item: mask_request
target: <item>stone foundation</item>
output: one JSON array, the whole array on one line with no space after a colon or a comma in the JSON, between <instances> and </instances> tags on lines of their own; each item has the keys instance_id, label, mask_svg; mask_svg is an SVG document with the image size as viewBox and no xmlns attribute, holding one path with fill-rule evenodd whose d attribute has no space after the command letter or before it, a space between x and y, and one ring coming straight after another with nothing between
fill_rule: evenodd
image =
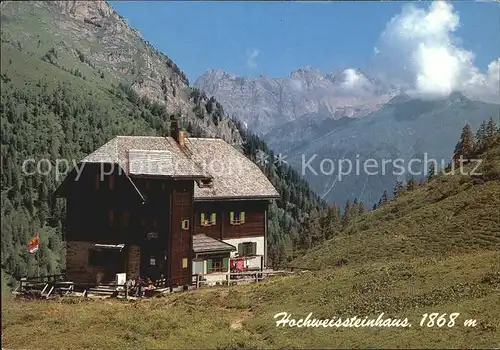
<instances>
[{"instance_id":1,"label":"stone foundation","mask_svg":"<svg viewBox=\"0 0 500 350\"><path fill-rule=\"evenodd\" d=\"M91 242L75 241L68 241L66 245L66 267L68 279L76 283L97 283L100 276L105 272L103 268L89 266L89 251L94 248L95 243Z\"/></svg>"},{"instance_id":2,"label":"stone foundation","mask_svg":"<svg viewBox=\"0 0 500 350\"><path fill-rule=\"evenodd\" d=\"M127 278L132 278L134 279L139 276L140 272L140 248L137 246L133 245L128 247L127 268Z\"/></svg>"},{"instance_id":3,"label":"stone foundation","mask_svg":"<svg viewBox=\"0 0 500 350\"><path fill-rule=\"evenodd\" d=\"M91 266L89 263L89 251L95 248L95 242L73 241L68 241L66 244L66 267L68 279L76 283L81 283L98 284L106 272L104 268ZM132 245L132 246L125 247L126 263L123 267L124 270L127 274L127 278L136 278L140 272L140 248L137 246Z\"/></svg>"}]
</instances>

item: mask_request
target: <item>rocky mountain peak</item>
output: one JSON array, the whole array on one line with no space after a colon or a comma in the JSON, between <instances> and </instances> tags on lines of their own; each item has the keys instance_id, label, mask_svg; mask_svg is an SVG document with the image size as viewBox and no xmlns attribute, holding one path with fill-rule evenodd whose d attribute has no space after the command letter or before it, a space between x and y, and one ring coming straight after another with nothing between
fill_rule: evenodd
<instances>
[{"instance_id":1,"label":"rocky mountain peak","mask_svg":"<svg viewBox=\"0 0 500 350\"><path fill-rule=\"evenodd\" d=\"M231 74L221 69L209 69L203 76L207 79L215 80L228 79L233 79L237 78L237 76L233 74Z\"/></svg>"},{"instance_id":2,"label":"rocky mountain peak","mask_svg":"<svg viewBox=\"0 0 500 350\"><path fill-rule=\"evenodd\" d=\"M291 72L290 77L290 78L302 81L309 85L311 85L323 82L325 79L324 75L318 70L317 69L310 66L305 66Z\"/></svg>"},{"instance_id":3,"label":"rocky mountain peak","mask_svg":"<svg viewBox=\"0 0 500 350\"><path fill-rule=\"evenodd\" d=\"M194 85L209 95L214 96L221 102L227 112L237 116L256 132L264 132L284 122L288 122L300 118L338 119L344 117L358 117L376 110L393 96L359 69L353 68L344 69L326 76L317 69L311 66L303 66L291 72L288 77L274 78L263 76L255 77L242 77L219 70L211 70L197 79Z\"/></svg>"},{"instance_id":4,"label":"rocky mountain peak","mask_svg":"<svg viewBox=\"0 0 500 350\"><path fill-rule=\"evenodd\" d=\"M51 1L50 5L58 7L64 13L70 15L75 18L107 18L112 15L116 14L114 10L108 2L104 1L77 1L74 0L70 1Z\"/></svg>"}]
</instances>

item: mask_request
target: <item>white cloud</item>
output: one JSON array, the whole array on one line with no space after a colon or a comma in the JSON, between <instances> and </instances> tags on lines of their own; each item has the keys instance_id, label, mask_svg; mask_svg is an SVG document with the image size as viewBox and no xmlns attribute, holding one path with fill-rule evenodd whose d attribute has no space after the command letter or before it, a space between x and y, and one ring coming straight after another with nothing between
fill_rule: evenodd
<instances>
[{"instance_id":1,"label":"white cloud","mask_svg":"<svg viewBox=\"0 0 500 350\"><path fill-rule=\"evenodd\" d=\"M436 96L445 96L454 91L461 91L472 97L480 97L498 99L500 79L499 74L500 61L495 61L491 63L487 72L482 73L474 64L475 54L462 47L458 44L454 34L460 24L459 14L454 9L451 3L443 1L435 1L426 9L410 5L404 7L401 13L391 19L381 36L379 45L377 45L374 57L375 69L380 73L381 78L401 87L412 93Z\"/></svg>"},{"instance_id":2,"label":"white cloud","mask_svg":"<svg viewBox=\"0 0 500 350\"><path fill-rule=\"evenodd\" d=\"M347 89L355 89L360 88L367 87L371 84L370 83L366 77L362 74L358 74L358 73L355 69L349 68L345 70L344 70L343 74L345 78L343 82L342 81L342 86Z\"/></svg>"},{"instance_id":3,"label":"white cloud","mask_svg":"<svg viewBox=\"0 0 500 350\"><path fill-rule=\"evenodd\" d=\"M303 86L302 82L298 79L292 79L290 80L291 86L292 88L296 90L300 90L304 87Z\"/></svg>"},{"instance_id":4,"label":"white cloud","mask_svg":"<svg viewBox=\"0 0 500 350\"><path fill-rule=\"evenodd\" d=\"M260 53L261 52L257 49L254 49L250 51L247 51L246 60L247 66L250 68L255 68L257 67L257 63L256 60Z\"/></svg>"}]
</instances>

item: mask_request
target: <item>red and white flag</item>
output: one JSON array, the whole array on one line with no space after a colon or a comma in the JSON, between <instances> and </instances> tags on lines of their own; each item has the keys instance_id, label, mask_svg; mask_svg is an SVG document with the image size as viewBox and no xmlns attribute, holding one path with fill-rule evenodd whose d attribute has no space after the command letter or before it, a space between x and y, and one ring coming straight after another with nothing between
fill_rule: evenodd
<instances>
[{"instance_id":1,"label":"red and white flag","mask_svg":"<svg viewBox=\"0 0 500 350\"><path fill-rule=\"evenodd\" d=\"M38 234L30 240L28 244L28 249L29 253L33 254L34 253L38 251L40 242L39 243L39 238Z\"/></svg>"}]
</instances>

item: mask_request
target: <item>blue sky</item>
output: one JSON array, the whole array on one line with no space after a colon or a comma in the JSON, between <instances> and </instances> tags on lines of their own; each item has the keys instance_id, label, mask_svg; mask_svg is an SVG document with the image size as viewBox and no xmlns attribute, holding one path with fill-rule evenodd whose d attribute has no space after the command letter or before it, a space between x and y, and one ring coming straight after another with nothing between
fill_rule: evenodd
<instances>
[{"instance_id":1,"label":"blue sky","mask_svg":"<svg viewBox=\"0 0 500 350\"><path fill-rule=\"evenodd\" d=\"M310 65L325 73L341 68L358 67L365 68L373 54L380 36L389 20L401 12L405 2L268 2L193 2L187 1L173 2L126 1L111 3L118 13L127 19L131 26L139 30L144 38L175 61L186 74L191 82L209 69L216 68L240 75L254 76L263 75L276 77L289 75L291 71L303 66ZM460 18L460 25L453 35L461 40L456 44L475 54L475 66L484 71L489 63L500 56L500 23L499 4L455 1L452 5ZM421 8L428 8L428 3L418 3Z\"/></svg>"}]
</instances>

